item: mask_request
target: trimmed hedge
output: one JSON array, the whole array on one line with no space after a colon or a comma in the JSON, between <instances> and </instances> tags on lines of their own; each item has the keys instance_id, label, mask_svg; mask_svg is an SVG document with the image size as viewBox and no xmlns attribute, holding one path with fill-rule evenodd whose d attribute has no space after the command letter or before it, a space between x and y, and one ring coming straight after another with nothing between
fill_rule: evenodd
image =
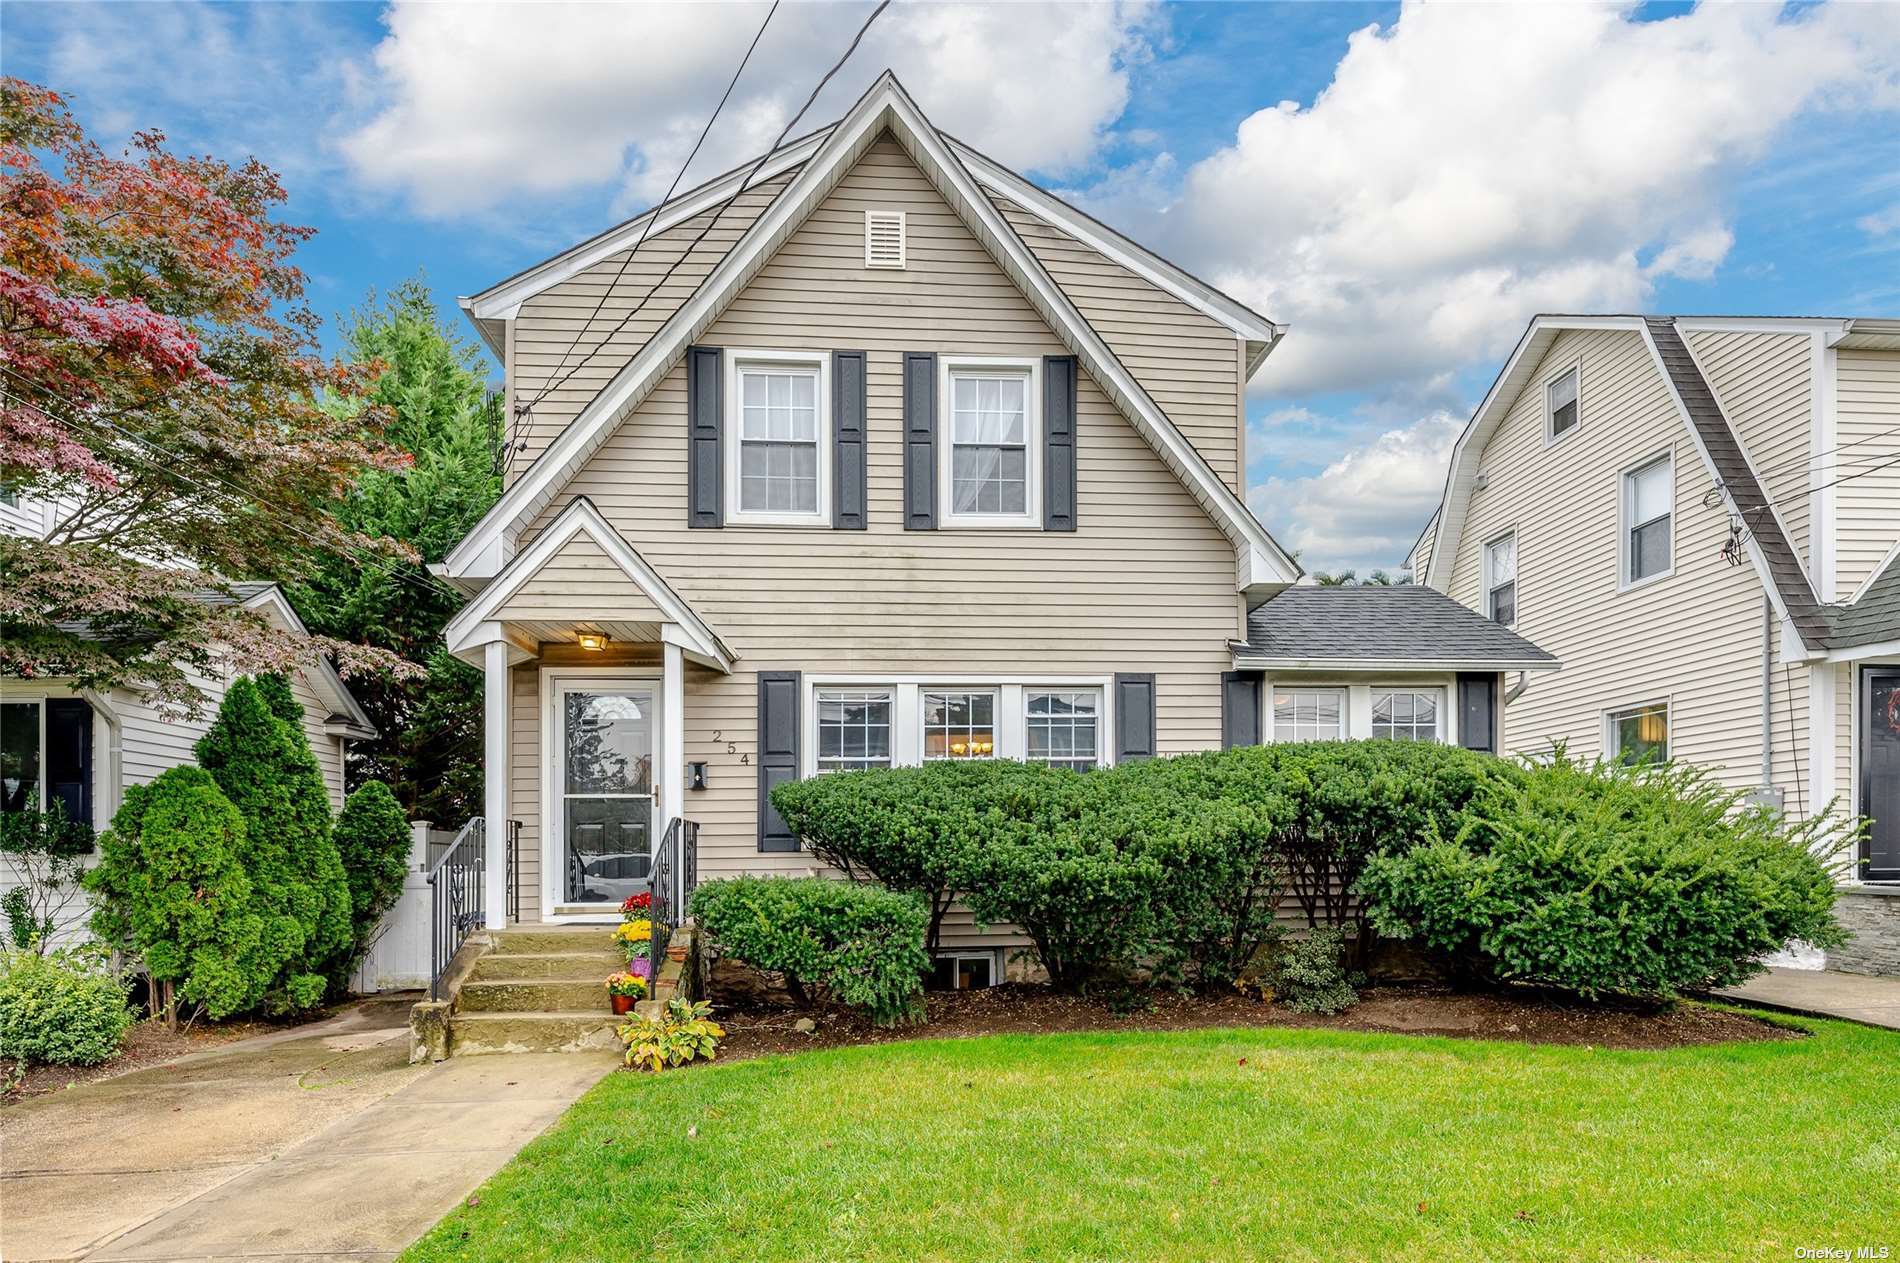
<instances>
[{"instance_id":1,"label":"trimmed hedge","mask_svg":"<svg viewBox=\"0 0 1900 1263\"><path fill-rule=\"evenodd\" d=\"M0 950L0 1059L47 1064L94 1065L116 1054L132 1021L123 984L105 968L103 962L79 952L55 952L45 956L29 950Z\"/></svg>"},{"instance_id":2,"label":"trimmed hedge","mask_svg":"<svg viewBox=\"0 0 1900 1263\"><path fill-rule=\"evenodd\" d=\"M923 944L929 915L923 903L914 896L864 884L821 878L766 878L742 877L705 882L691 894L692 916L723 952L759 969L782 973L797 1000L828 999L866 1010L879 1025L891 1025L920 1016L923 977L930 961Z\"/></svg>"},{"instance_id":3,"label":"trimmed hedge","mask_svg":"<svg viewBox=\"0 0 1900 1263\"><path fill-rule=\"evenodd\" d=\"M1390 937L1415 939L1446 956L1461 973L1490 982L1527 982L1569 989L1590 997L1609 992L1649 998L1735 984L1762 969L1757 958L1798 939L1826 948L1844 940L1831 915L1835 888L1826 857L1852 839L1827 817L1796 826L1771 809L1745 806L1742 794L1720 789L1698 771L1679 765L1645 766L1575 762L1560 753L1553 761L1482 789L1455 834L1371 861L1361 883L1376 929Z\"/></svg>"}]
</instances>

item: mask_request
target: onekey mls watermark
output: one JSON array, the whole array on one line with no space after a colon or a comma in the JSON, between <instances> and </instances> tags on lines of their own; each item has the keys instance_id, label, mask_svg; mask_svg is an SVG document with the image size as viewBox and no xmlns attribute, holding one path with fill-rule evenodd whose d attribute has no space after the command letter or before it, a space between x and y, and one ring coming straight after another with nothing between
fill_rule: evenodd
<instances>
[{"instance_id":1,"label":"onekey mls watermark","mask_svg":"<svg viewBox=\"0 0 1900 1263\"><path fill-rule=\"evenodd\" d=\"M1809 1246L1797 1247L1793 1253L1796 1260L1852 1261L1857 1260L1886 1260L1893 1257L1892 1247L1888 1245L1859 1245L1855 1246Z\"/></svg>"}]
</instances>

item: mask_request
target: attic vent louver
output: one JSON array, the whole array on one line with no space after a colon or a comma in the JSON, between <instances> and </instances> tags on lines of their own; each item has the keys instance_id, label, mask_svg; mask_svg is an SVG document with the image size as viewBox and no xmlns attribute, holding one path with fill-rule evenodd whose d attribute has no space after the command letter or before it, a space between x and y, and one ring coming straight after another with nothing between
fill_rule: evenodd
<instances>
[{"instance_id":1,"label":"attic vent louver","mask_svg":"<svg viewBox=\"0 0 1900 1263\"><path fill-rule=\"evenodd\" d=\"M865 266L869 268L904 268L906 264L906 246L905 213L900 211L874 211L866 211Z\"/></svg>"}]
</instances>

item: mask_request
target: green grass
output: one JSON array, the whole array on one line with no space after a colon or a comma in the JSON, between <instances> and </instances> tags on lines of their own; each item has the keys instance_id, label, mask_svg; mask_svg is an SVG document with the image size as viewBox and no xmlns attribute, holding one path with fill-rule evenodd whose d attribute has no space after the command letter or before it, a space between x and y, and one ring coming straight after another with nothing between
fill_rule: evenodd
<instances>
[{"instance_id":1,"label":"green grass","mask_svg":"<svg viewBox=\"0 0 1900 1263\"><path fill-rule=\"evenodd\" d=\"M1805 1021L1808 1040L1641 1053L1274 1029L1009 1037L886 1044L606 1080L403 1257L403 1263L445 1260L994 1260L1791 1259L1799 1246L1900 1245L1900 1033Z\"/></svg>"}]
</instances>

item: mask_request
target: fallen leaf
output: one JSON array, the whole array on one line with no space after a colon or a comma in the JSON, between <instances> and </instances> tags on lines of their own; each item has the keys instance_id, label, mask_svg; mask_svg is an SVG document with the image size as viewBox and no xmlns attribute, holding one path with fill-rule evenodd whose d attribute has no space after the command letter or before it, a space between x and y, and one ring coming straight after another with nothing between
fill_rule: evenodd
<instances>
[{"instance_id":1,"label":"fallen leaf","mask_svg":"<svg viewBox=\"0 0 1900 1263\"><path fill-rule=\"evenodd\" d=\"M697 1136L697 1125L692 1125L688 1127L687 1138L691 1139Z\"/></svg>"},{"instance_id":2,"label":"fallen leaf","mask_svg":"<svg viewBox=\"0 0 1900 1263\"><path fill-rule=\"evenodd\" d=\"M1515 1219L1522 1222L1532 1223L1536 1222L1536 1213L1531 1211L1521 1209L1516 1212Z\"/></svg>"},{"instance_id":3,"label":"fallen leaf","mask_svg":"<svg viewBox=\"0 0 1900 1263\"><path fill-rule=\"evenodd\" d=\"M466 1206L473 1207L479 1205L481 1200L479 1195L470 1195L466 1201Z\"/></svg>"},{"instance_id":4,"label":"fallen leaf","mask_svg":"<svg viewBox=\"0 0 1900 1263\"><path fill-rule=\"evenodd\" d=\"M1248 1064L1246 1056L1238 1059L1238 1066L1244 1067Z\"/></svg>"},{"instance_id":5,"label":"fallen leaf","mask_svg":"<svg viewBox=\"0 0 1900 1263\"><path fill-rule=\"evenodd\" d=\"M1417 1211L1420 1215L1426 1213L1427 1209L1427 1201L1420 1201L1417 1206Z\"/></svg>"}]
</instances>

